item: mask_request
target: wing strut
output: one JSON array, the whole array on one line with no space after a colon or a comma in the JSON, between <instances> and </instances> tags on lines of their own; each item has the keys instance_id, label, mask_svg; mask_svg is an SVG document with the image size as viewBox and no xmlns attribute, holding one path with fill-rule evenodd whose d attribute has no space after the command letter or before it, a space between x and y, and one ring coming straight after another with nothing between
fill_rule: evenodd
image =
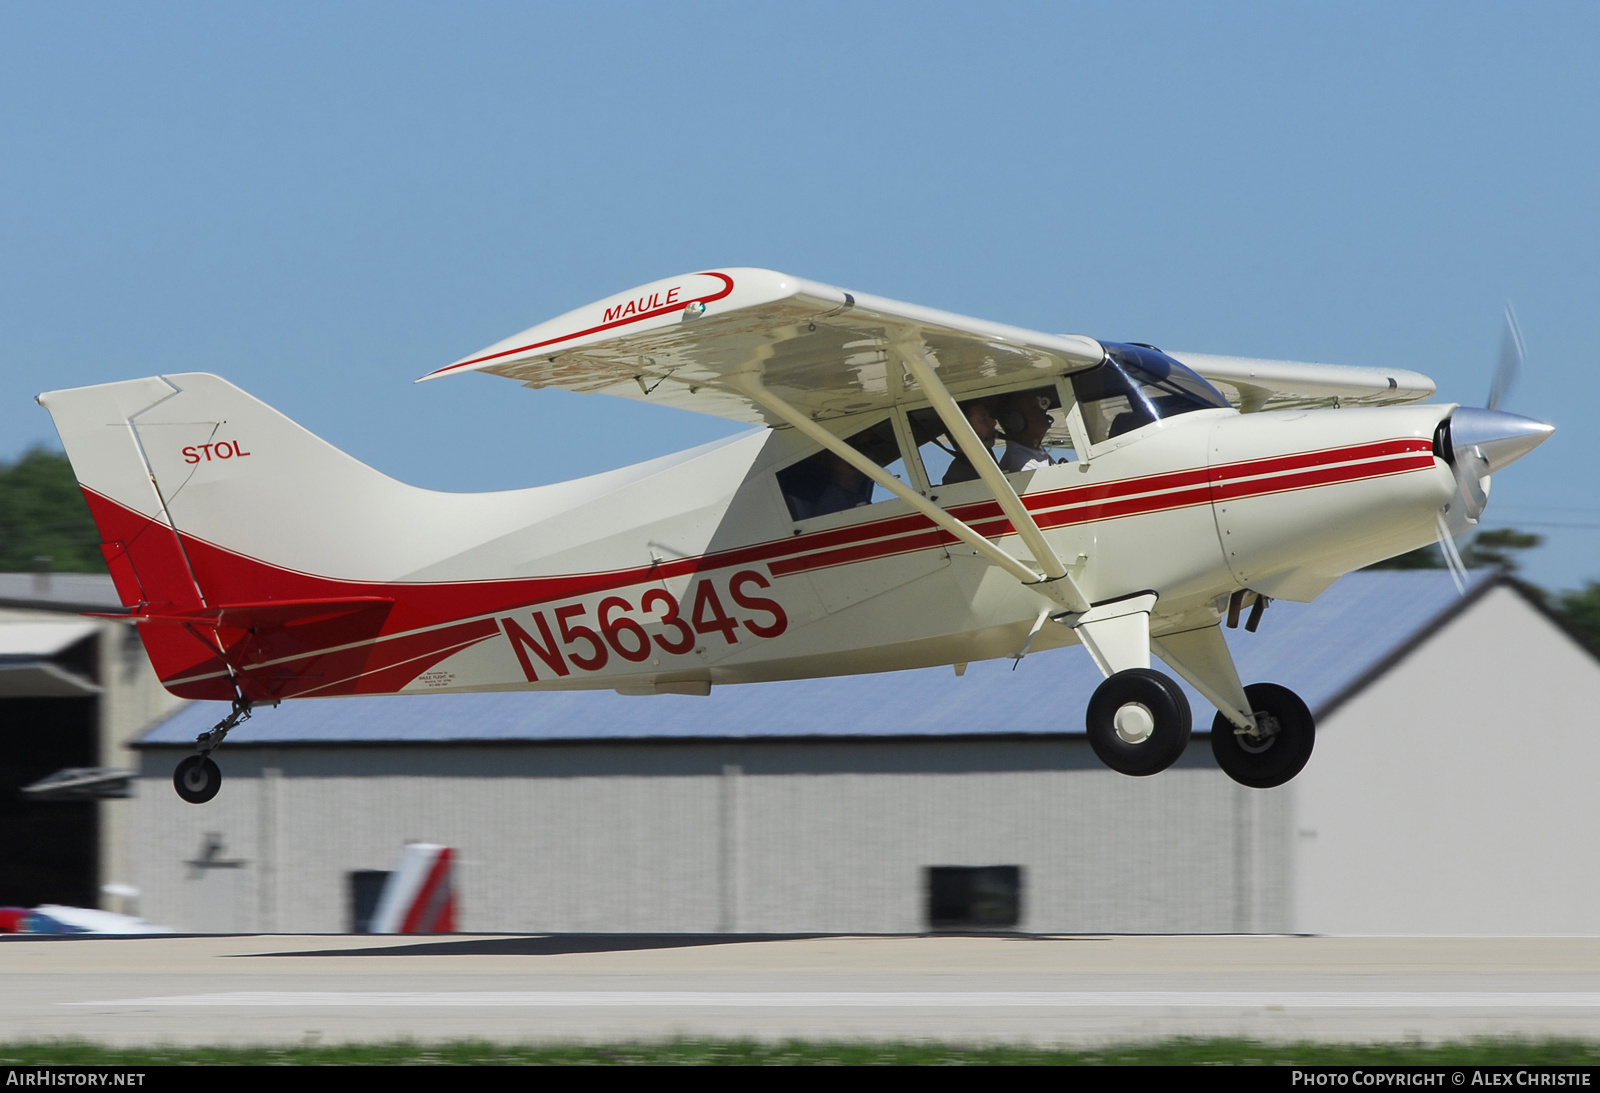
<instances>
[{"instance_id":1,"label":"wing strut","mask_svg":"<svg viewBox=\"0 0 1600 1093\"><path fill-rule=\"evenodd\" d=\"M853 447L844 439L830 432L754 379L740 386L744 394L870 478L1030 588L1054 603L1071 611L1080 611L1088 608L1069 575L1066 581L1053 580L1019 560L914 490Z\"/></svg>"},{"instance_id":2,"label":"wing strut","mask_svg":"<svg viewBox=\"0 0 1600 1093\"><path fill-rule=\"evenodd\" d=\"M930 353L920 341L911 346L901 346L901 357L945 425L947 430L1009 519L1014 529L1043 571L1042 580L1047 587L1035 589L1075 612L1087 612L1090 605L1073 578L1046 540L1037 524L934 370Z\"/></svg>"}]
</instances>

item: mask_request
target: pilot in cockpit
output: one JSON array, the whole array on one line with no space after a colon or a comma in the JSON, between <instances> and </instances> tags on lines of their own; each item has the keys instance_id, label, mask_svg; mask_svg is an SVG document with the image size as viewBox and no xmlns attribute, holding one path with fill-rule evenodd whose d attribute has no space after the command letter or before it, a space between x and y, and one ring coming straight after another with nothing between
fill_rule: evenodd
<instances>
[{"instance_id":1,"label":"pilot in cockpit","mask_svg":"<svg viewBox=\"0 0 1600 1093\"><path fill-rule=\"evenodd\" d=\"M1018 392L1003 403L997 419L1006 439L1006 448L1000 460L1000 468L1008 474L1052 465L1056 462L1043 448L1044 439L1052 423L1049 413L1049 398L1036 392Z\"/></svg>"}]
</instances>

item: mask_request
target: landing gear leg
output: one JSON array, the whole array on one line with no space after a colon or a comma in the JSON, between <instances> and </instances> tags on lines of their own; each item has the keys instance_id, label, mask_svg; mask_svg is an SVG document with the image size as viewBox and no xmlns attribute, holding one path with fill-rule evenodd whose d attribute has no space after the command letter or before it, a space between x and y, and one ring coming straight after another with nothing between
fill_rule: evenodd
<instances>
[{"instance_id":1,"label":"landing gear leg","mask_svg":"<svg viewBox=\"0 0 1600 1093\"><path fill-rule=\"evenodd\" d=\"M174 786L179 796L189 804L202 804L212 800L220 789L222 777L218 766L210 757L210 752L220 746L230 730L251 717L252 704L248 699L235 698L230 714L208 731L196 737L197 754L190 756L180 762L174 774Z\"/></svg>"},{"instance_id":2,"label":"landing gear leg","mask_svg":"<svg viewBox=\"0 0 1600 1093\"><path fill-rule=\"evenodd\" d=\"M1111 769L1132 776L1147 776L1169 768L1182 754L1190 740L1192 716L1186 695L1174 680L1150 667L1149 617L1157 597L1148 592L1095 607L1067 621L1107 678L1095 691L1086 710L1086 730L1095 754Z\"/></svg>"}]
</instances>

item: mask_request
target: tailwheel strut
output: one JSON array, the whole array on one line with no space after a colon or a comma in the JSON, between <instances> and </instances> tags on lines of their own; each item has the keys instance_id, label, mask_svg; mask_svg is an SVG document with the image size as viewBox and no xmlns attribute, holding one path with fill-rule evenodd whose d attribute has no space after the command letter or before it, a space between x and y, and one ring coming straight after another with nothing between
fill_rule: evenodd
<instances>
[{"instance_id":1,"label":"tailwheel strut","mask_svg":"<svg viewBox=\"0 0 1600 1093\"><path fill-rule=\"evenodd\" d=\"M209 754L222 744L229 731L250 718L253 704L249 699L237 697L233 700L231 712L208 731L198 735L196 739L197 754L187 757L178 764L174 774L174 786L179 796L188 803L197 804L206 803L215 797L220 789L222 777L220 770Z\"/></svg>"},{"instance_id":2,"label":"tailwheel strut","mask_svg":"<svg viewBox=\"0 0 1600 1093\"><path fill-rule=\"evenodd\" d=\"M205 756L220 746L229 731L250 718L254 704L247 698L237 697L233 700L231 712L208 731L197 736L196 745L200 755Z\"/></svg>"}]
</instances>

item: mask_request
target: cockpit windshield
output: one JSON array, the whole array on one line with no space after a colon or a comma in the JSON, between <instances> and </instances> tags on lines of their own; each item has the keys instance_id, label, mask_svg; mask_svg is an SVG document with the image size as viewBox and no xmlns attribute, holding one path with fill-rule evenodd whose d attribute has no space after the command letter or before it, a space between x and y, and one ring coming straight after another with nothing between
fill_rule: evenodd
<instances>
[{"instance_id":1,"label":"cockpit windshield","mask_svg":"<svg viewBox=\"0 0 1600 1093\"><path fill-rule=\"evenodd\" d=\"M1227 399L1193 370L1150 346L1103 342L1109 358L1099 366L1071 376L1091 443L1099 443L1150 423L1197 410L1229 407Z\"/></svg>"}]
</instances>

